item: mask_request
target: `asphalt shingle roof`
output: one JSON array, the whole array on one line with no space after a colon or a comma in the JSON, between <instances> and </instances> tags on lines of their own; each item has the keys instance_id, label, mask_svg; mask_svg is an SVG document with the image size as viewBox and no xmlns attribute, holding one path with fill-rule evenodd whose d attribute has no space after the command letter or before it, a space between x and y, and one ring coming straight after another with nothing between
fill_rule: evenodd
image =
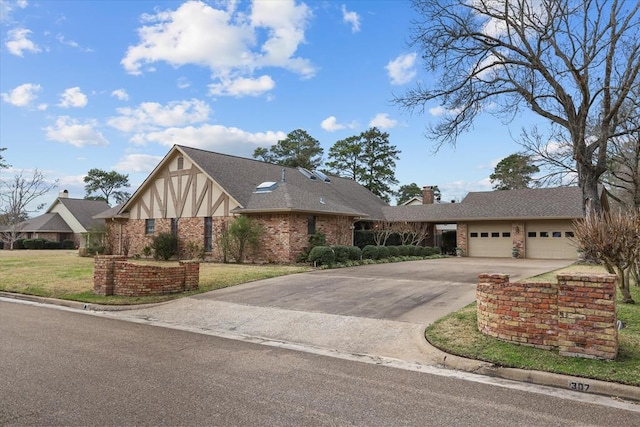
<instances>
[{"instance_id":1,"label":"asphalt shingle roof","mask_svg":"<svg viewBox=\"0 0 640 427\"><path fill-rule=\"evenodd\" d=\"M47 213L25 221L19 224L17 228L22 232L44 232L67 233L73 233L73 231L58 213Z\"/></svg>"},{"instance_id":2,"label":"asphalt shingle roof","mask_svg":"<svg viewBox=\"0 0 640 427\"><path fill-rule=\"evenodd\" d=\"M320 179L310 179L295 168L266 163L261 161L233 156L182 146L177 147L190 158L206 173L228 192L241 206L236 212L257 212L292 211L340 214L379 219L383 219L383 209L387 204L364 187L349 179L330 176L330 182L325 182ZM277 186L270 192L256 192L256 187L264 182L276 182Z\"/></svg>"},{"instance_id":3,"label":"asphalt shingle roof","mask_svg":"<svg viewBox=\"0 0 640 427\"><path fill-rule=\"evenodd\" d=\"M93 217L111 208L109 206L105 201L99 200L76 199L60 197L62 198L58 198L58 202L65 206L69 211L80 223L87 230L105 223L103 219L96 219Z\"/></svg>"}]
</instances>

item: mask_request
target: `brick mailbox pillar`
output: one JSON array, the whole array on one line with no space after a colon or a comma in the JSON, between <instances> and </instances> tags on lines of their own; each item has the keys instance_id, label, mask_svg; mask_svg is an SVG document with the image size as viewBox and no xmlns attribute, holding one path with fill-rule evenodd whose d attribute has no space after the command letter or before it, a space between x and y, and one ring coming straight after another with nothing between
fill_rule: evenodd
<instances>
[{"instance_id":1,"label":"brick mailbox pillar","mask_svg":"<svg viewBox=\"0 0 640 427\"><path fill-rule=\"evenodd\" d=\"M115 273L114 269L115 261L123 261L127 259L125 256L99 255L94 257L94 294L106 296L112 295L114 294L115 280Z\"/></svg>"},{"instance_id":2,"label":"brick mailbox pillar","mask_svg":"<svg viewBox=\"0 0 640 427\"><path fill-rule=\"evenodd\" d=\"M187 291L194 290L198 289L199 285L199 266L201 264L197 261L180 261L180 266L184 267L184 290Z\"/></svg>"}]
</instances>

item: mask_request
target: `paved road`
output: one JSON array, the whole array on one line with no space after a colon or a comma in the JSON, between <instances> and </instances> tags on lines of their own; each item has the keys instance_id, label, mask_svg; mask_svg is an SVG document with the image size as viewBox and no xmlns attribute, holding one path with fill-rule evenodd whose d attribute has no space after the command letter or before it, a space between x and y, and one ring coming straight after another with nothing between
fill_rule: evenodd
<instances>
[{"instance_id":1,"label":"paved road","mask_svg":"<svg viewBox=\"0 0 640 427\"><path fill-rule=\"evenodd\" d=\"M186 332L96 317L86 314L0 301L0 365L2 369L0 385L0 425L330 425L565 426L637 426L640 413L637 406L600 398L582 401L574 399L570 393L551 390L547 394L436 375L348 361Z\"/></svg>"},{"instance_id":2,"label":"paved road","mask_svg":"<svg viewBox=\"0 0 640 427\"><path fill-rule=\"evenodd\" d=\"M262 307L270 307L293 310L409 322L425 325L474 301L477 278L480 273L498 273L509 274L514 281L569 265L571 260L529 260L468 258L464 257L384 264L318 271L260 281L211 292L194 297L201 300L216 300Z\"/></svg>"}]
</instances>

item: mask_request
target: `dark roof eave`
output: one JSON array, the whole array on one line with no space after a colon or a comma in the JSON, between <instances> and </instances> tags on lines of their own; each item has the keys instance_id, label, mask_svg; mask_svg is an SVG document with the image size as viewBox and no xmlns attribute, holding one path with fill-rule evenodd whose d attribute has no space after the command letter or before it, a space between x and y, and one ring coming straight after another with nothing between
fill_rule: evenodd
<instances>
[{"instance_id":1,"label":"dark roof eave","mask_svg":"<svg viewBox=\"0 0 640 427\"><path fill-rule=\"evenodd\" d=\"M236 213L254 213L258 214L279 213L310 213L324 215L334 215L349 216L357 218L368 217L369 215L364 213L354 212L327 211L315 210L310 210L287 208L259 209L243 208L234 208L229 212Z\"/></svg>"}]
</instances>

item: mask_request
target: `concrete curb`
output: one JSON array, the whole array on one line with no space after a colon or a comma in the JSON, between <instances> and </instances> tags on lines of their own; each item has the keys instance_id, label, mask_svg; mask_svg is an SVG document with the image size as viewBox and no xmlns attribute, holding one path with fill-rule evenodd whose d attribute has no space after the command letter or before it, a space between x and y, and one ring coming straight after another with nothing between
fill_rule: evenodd
<instances>
[{"instance_id":1,"label":"concrete curb","mask_svg":"<svg viewBox=\"0 0 640 427\"><path fill-rule=\"evenodd\" d=\"M426 363L443 368L525 383L551 387L588 394L603 396L640 403L640 387L625 385L617 383L539 371L501 367L495 365L491 363L462 357L445 352L431 345L424 336L424 327L420 333L412 334L411 340L418 348ZM158 303L126 306L120 305L103 305L64 300L0 291L0 297L44 304L61 306L81 311L93 311L112 312L133 310L154 307L176 301L175 300ZM408 361L415 364L417 361Z\"/></svg>"}]
</instances>

